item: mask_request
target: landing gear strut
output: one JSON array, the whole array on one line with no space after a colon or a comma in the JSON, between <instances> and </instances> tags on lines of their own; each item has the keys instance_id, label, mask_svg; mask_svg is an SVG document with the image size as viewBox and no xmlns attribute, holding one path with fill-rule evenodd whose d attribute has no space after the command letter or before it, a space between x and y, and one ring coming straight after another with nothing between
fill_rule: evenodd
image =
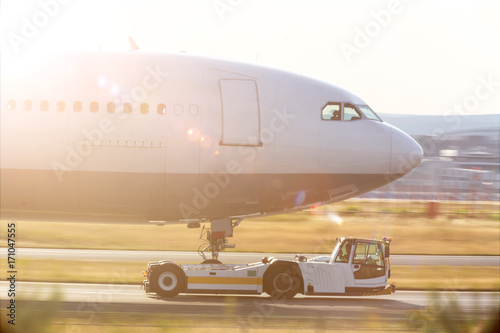
<instances>
[{"instance_id":1,"label":"landing gear strut","mask_svg":"<svg viewBox=\"0 0 500 333\"><path fill-rule=\"evenodd\" d=\"M210 228L203 226L201 231L200 238L209 244L202 244L197 252L203 257L203 262L208 264L213 263L221 263L218 261L219 253L227 248L234 248L235 244L229 244L226 237L233 237L233 229L241 223L242 219L238 219L234 223L231 219L228 218L224 219L212 220ZM210 250L211 254L211 259L207 259L205 252Z\"/></svg>"}]
</instances>

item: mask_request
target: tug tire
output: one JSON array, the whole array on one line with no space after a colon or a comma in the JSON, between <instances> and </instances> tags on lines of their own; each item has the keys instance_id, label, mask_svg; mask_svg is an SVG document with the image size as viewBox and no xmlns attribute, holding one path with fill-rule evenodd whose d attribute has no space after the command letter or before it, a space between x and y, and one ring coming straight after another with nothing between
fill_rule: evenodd
<instances>
[{"instance_id":1,"label":"tug tire","mask_svg":"<svg viewBox=\"0 0 500 333\"><path fill-rule=\"evenodd\" d=\"M173 297L180 293L185 291L186 287L186 276L183 270L177 265L168 263L160 266L154 270L150 279L151 286L151 290L155 292L162 297Z\"/></svg>"}]
</instances>

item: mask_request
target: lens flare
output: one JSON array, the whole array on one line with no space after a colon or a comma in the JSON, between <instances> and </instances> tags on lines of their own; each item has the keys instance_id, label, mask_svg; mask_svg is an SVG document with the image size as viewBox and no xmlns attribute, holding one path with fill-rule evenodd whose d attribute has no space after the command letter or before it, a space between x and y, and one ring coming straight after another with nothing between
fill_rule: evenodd
<instances>
[{"instance_id":1,"label":"lens flare","mask_svg":"<svg viewBox=\"0 0 500 333\"><path fill-rule=\"evenodd\" d=\"M117 84L113 84L111 87L111 93L116 96L117 95L120 93L120 88Z\"/></svg>"},{"instance_id":2,"label":"lens flare","mask_svg":"<svg viewBox=\"0 0 500 333\"><path fill-rule=\"evenodd\" d=\"M98 86L101 88L105 88L107 85L107 81L106 77L102 76L101 75L98 79Z\"/></svg>"},{"instance_id":3,"label":"lens flare","mask_svg":"<svg viewBox=\"0 0 500 333\"><path fill-rule=\"evenodd\" d=\"M338 225L342 225L343 221L343 219L337 214L333 212L328 212L327 214L328 220Z\"/></svg>"},{"instance_id":4,"label":"lens flare","mask_svg":"<svg viewBox=\"0 0 500 333\"><path fill-rule=\"evenodd\" d=\"M301 205L304 201L306 197L306 193L303 189L296 194L296 195L294 199L294 203L296 207L297 206Z\"/></svg>"},{"instance_id":5,"label":"lens flare","mask_svg":"<svg viewBox=\"0 0 500 333\"><path fill-rule=\"evenodd\" d=\"M201 135L200 131L198 129L194 128L189 128L187 132L188 138L189 140L194 142L196 141L200 141Z\"/></svg>"},{"instance_id":6,"label":"lens flare","mask_svg":"<svg viewBox=\"0 0 500 333\"><path fill-rule=\"evenodd\" d=\"M210 136L206 135L202 136L201 135L200 142L201 147L206 148L210 147L212 143L212 140Z\"/></svg>"}]
</instances>

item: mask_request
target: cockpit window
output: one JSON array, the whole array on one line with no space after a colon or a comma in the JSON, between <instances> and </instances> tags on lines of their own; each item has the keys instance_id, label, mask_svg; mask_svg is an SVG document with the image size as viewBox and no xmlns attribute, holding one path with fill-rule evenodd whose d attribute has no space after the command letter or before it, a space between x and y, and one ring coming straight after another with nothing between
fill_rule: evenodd
<instances>
[{"instance_id":1,"label":"cockpit window","mask_svg":"<svg viewBox=\"0 0 500 333\"><path fill-rule=\"evenodd\" d=\"M322 120L349 121L363 119L367 119L374 120L382 122L382 120L369 106L365 105L355 105L348 103L332 102L328 102L322 109L321 114Z\"/></svg>"},{"instance_id":2,"label":"cockpit window","mask_svg":"<svg viewBox=\"0 0 500 333\"><path fill-rule=\"evenodd\" d=\"M369 106L365 105L359 105L358 108L368 119L379 121L383 121L382 120Z\"/></svg>"},{"instance_id":3,"label":"cockpit window","mask_svg":"<svg viewBox=\"0 0 500 333\"><path fill-rule=\"evenodd\" d=\"M327 103L322 110L322 119L325 120L336 120L340 121L341 119L341 104L339 103Z\"/></svg>"},{"instance_id":4,"label":"cockpit window","mask_svg":"<svg viewBox=\"0 0 500 333\"><path fill-rule=\"evenodd\" d=\"M361 115L359 111L353 105L349 104L345 104L344 107L344 120L347 121L356 120L361 119Z\"/></svg>"}]
</instances>

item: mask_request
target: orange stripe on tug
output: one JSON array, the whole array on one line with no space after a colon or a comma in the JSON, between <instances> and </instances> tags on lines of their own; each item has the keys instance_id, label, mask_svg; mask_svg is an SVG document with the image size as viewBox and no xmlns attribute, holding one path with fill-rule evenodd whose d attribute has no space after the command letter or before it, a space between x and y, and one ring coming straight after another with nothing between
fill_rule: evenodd
<instances>
[{"instance_id":1,"label":"orange stripe on tug","mask_svg":"<svg viewBox=\"0 0 500 333\"><path fill-rule=\"evenodd\" d=\"M238 285L253 285L262 284L262 278L240 278L218 277L188 277L188 284L215 284Z\"/></svg>"}]
</instances>

